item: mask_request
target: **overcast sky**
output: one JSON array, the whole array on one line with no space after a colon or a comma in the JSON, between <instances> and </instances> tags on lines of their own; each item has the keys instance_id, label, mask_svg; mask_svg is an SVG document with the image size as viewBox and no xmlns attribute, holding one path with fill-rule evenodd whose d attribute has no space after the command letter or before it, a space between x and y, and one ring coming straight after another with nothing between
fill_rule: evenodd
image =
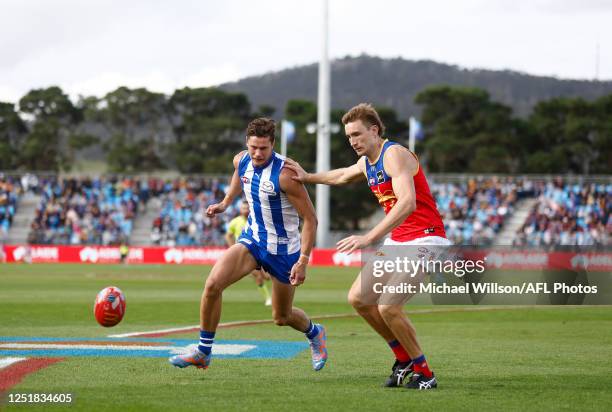
<instances>
[{"instance_id":1,"label":"overcast sky","mask_svg":"<svg viewBox=\"0 0 612 412\"><path fill-rule=\"evenodd\" d=\"M141 0L104 1L84 0L0 0L0 100L16 101L30 89L58 85L71 95L102 95L122 85L170 93L177 88L207 86L317 61L320 57L322 0L215 0ZM469 68L510 69L534 74L592 80L596 74L596 50L599 42L599 79L612 80L612 0L376 0L330 0L330 54L331 58L364 53L385 57L402 57L408 59L429 59Z\"/></svg>"}]
</instances>

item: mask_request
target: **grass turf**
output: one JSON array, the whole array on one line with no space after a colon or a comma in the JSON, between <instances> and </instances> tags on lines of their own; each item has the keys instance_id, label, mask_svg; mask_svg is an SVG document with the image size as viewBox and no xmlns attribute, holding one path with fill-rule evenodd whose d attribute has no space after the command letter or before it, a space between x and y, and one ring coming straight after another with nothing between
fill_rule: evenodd
<instances>
[{"instance_id":1,"label":"grass turf","mask_svg":"<svg viewBox=\"0 0 612 412\"><path fill-rule=\"evenodd\" d=\"M443 312L410 314L430 363L438 375L440 388L435 391L420 392L380 388L392 362L391 354L385 343L359 318L328 319L323 322L328 330L329 363L320 373L310 370L309 353L305 351L290 360L253 360L215 359L208 370L174 369L162 358L70 358L26 377L12 392L72 392L76 399L71 406L44 404L45 410L229 410L308 410L317 409L346 410L395 410L415 407L421 410L465 410L484 409L507 410L612 410L612 309L608 307L572 307L504 308L488 311L452 312L453 307L419 307L413 309L429 308ZM210 267L194 266L44 265L0 265L0 336L102 337L108 334L194 325L198 323L198 304L204 279ZM346 302L346 293L355 275L355 269L311 268L307 282L297 291L296 304L313 316L353 312ZM245 278L225 292L222 322L270 318L270 309L264 307L251 279ZM119 286L127 296L127 314L121 324L111 330L98 327L93 318L92 305L97 291L111 284ZM218 330L217 339L302 340L302 335L290 329L265 324ZM8 410L41 409L41 405L5 405ZM195 334L184 334L176 337L195 338Z\"/></svg>"}]
</instances>

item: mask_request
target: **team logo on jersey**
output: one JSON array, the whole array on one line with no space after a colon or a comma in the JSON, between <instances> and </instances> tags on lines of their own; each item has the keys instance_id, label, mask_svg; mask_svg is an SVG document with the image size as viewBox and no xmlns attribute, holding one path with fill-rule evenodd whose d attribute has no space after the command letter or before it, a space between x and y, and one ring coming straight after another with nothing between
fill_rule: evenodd
<instances>
[{"instance_id":1,"label":"team logo on jersey","mask_svg":"<svg viewBox=\"0 0 612 412\"><path fill-rule=\"evenodd\" d=\"M245 176L242 176L241 179L244 184L248 184L249 182L249 178Z\"/></svg>"},{"instance_id":2,"label":"team logo on jersey","mask_svg":"<svg viewBox=\"0 0 612 412\"><path fill-rule=\"evenodd\" d=\"M382 170L381 170L376 173L378 183L380 183L384 182L384 175Z\"/></svg>"},{"instance_id":3,"label":"team logo on jersey","mask_svg":"<svg viewBox=\"0 0 612 412\"><path fill-rule=\"evenodd\" d=\"M263 181L261 185L262 191L263 191L269 194L275 194L275 189L274 184L270 181Z\"/></svg>"}]
</instances>

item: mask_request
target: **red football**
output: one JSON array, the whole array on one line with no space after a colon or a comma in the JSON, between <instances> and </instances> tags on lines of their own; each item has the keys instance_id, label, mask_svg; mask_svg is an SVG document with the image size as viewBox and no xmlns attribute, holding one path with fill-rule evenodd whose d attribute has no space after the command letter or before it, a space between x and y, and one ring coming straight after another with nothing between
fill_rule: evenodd
<instances>
[{"instance_id":1,"label":"red football","mask_svg":"<svg viewBox=\"0 0 612 412\"><path fill-rule=\"evenodd\" d=\"M119 288L111 286L100 291L97 296L94 306L94 314L97 321L102 327L111 327L117 325L122 319L125 313L126 305L125 296Z\"/></svg>"}]
</instances>

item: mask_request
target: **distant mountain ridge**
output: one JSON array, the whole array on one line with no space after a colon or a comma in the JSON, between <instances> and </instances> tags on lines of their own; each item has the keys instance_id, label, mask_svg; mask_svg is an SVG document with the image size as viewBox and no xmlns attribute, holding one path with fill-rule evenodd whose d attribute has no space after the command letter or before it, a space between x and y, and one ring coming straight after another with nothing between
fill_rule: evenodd
<instances>
[{"instance_id":1,"label":"distant mountain ridge","mask_svg":"<svg viewBox=\"0 0 612 412\"><path fill-rule=\"evenodd\" d=\"M368 102L378 105L391 107L397 111L399 117L406 119L411 115L420 113L420 109L414 102L414 96L428 86L444 84L455 86L475 87L487 90L494 100L513 107L515 115L527 116L537 102L557 97L581 97L590 100L612 93L612 81L567 80L551 77L535 76L520 72L477 69L468 69L427 60L416 61L399 58L387 59L366 55L347 57L332 60L332 108L347 109L360 102ZM317 88L318 65L314 63L284 70L246 78L219 86L224 90L244 93L248 96L254 110L263 104L276 108L275 117L281 117L288 100L299 98L317 102Z\"/></svg>"}]
</instances>

